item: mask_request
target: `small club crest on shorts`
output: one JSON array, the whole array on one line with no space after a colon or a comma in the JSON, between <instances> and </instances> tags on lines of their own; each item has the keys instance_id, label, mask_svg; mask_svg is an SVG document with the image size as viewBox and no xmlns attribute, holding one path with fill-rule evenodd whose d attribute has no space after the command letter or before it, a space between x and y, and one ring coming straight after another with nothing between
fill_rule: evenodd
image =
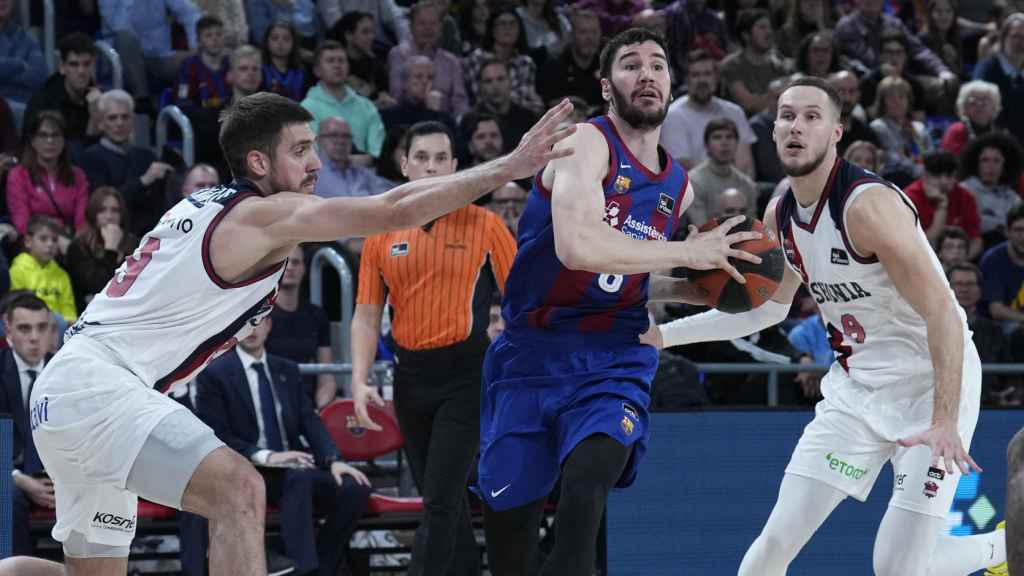
<instances>
[{"instance_id":1,"label":"small club crest on shorts","mask_svg":"<svg viewBox=\"0 0 1024 576\"><path fill-rule=\"evenodd\" d=\"M924 487L923 494L928 498L933 498L936 496L939 489L939 485L932 481L927 481L924 483Z\"/></svg>"},{"instance_id":2,"label":"small club crest on shorts","mask_svg":"<svg viewBox=\"0 0 1024 576\"><path fill-rule=\"evenodd\" d=\"M621 420L620 425L624 433L628 436L632 434L635 426L632 420L628 416L624 415Z\"/></svg>"}]
</instances>

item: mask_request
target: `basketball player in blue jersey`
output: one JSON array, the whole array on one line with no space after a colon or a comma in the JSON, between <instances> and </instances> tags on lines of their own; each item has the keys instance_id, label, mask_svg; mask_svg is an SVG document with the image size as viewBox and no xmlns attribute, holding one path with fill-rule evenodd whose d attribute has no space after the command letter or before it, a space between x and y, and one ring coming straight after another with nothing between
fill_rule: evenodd
<instances>
[{"instance_id":1,"label":"basketball player in blue jersey","mask_svg":"<svg viewBox=\"0 0 1024 576\"><path fill-rule=\"evenodd\" d=\"M792 81L779 97L773 136L782 163L792 188L767 206L764 229L781 237L787 264L784 280L770 302L740 315L711 311L666 324L642 339L657 346L739 338L773 325L786 317L795 292L802 281L817 300L836 359L821 383L823 397L797 445L783 477L776 504L761 534L748 550L739 569L740 576L783 576L795 556L840 502L849 496L864 501L886 462L892 463L895 481L889 505L878 530L873 555L874 573L879 576L964 576L989 566L994 574L1005 574L1006 546L1004 529L966 538L942 534L960 476L978 468L968 452L979 411L981 367L966 321L919 223L913 203L893 184L838 157L835 146L842 136L839 95L829 83L813 76Z\"/></svg>"},{"instance_id":2,"label":"basketball player in blue jersey","mask_svg":"<svg viewBox=\"0 0 1024 576\"><path fill-rule=\"evenodd\" d=\"M321 198L313 195L320 163L315 152L310 114L290 99L263 92L235 102L223 121L219 140L236 181L229 185L198 190L171 208L69 330L65 344L39 376L30 394L33 438L56 491L56 522L52 536L63 544L67 573L72 576L124 575L137 521L137 496L210 519L210 575L267 575L264 553L265 486L249 459L231 450L189 411L163 394L177 382L188 380L212 359L230 349L271 313L287 257L301 241L323 241L419 226L456 209L508 181L533 174L551 160L572 154L569 147L551 148L574 131L557 127L573 109L567 100L548 112L509 155L457 174L411 182L372 198ZM347 466L332 454L318 461L280 449L251 458L261 464L320 468L341 484ZM253 400L273 413L273 390L268 383ZM273 447L265 438L259 448Z\"/></svg>"},{"instance_id":3,"label":"basketball player in blue jersey","mask_svg":"<svg viewBox=\"0 0 1024 576\"><path fill-rule=\"evenodd\" d=\"M757 263L760 258L731 248L734 243L761 237L755 232L727 233L744 218L736 217L712 232L691 235L686 242L668 242L693 196L685 171L657 144L669 99L670 81L664 39L647 29L630 29L612 38L600 57L603 94L610 107L607 115L577 126L576 133L558 146L574 147L576 154L550 163L537 177L518 227L518 251L506 287L502 311L507 328L491 346L484 364L478 492L485 501L485 522L490 570L497 576L525 575L534 568L541 509L560 474L562 479L554 547L540 573L559 576L592 575L598 527L609 489L631 485L646 447L650 384L658 364L657 350L636 340L650 326L646 306L648 300L702 301L686 282L649 273L681 266L698 269L723 268L743 281L727 259L732 257Z\"/></svg>"}]
</instances>

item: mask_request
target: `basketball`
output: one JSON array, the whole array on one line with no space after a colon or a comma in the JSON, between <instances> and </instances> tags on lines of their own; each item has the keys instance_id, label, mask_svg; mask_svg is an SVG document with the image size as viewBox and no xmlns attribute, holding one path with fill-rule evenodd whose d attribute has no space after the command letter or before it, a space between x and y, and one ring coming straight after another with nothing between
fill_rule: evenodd
<instances>
[{"instance_id":1,"label":"basketball","mask_svg":"<svg viewBox=\"0 0 1024 576\"><path fill-rule=\"evenodd\" d=\"M688 278L708 294L708 305L726 313L738 313L748 311L759 306L772 297L783 277L785 263L783 252L773 233L770 236L759 219L747 219L732 229L729 233L751 230L760 232L764 235L761 239L742 242L732 246L758 256L762 259L760 265L741 260L730 259L731 264L746 278L746 284L740 284L727 271L719 269L692 271ZM718 226L719 222L713 218L699 228L702 233Z\"/></svg>"}]
</instances>

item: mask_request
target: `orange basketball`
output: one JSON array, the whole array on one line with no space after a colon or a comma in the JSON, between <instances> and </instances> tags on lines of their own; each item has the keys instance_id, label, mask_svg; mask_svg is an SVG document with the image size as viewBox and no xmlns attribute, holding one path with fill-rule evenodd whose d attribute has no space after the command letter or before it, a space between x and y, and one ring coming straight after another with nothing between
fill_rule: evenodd
<instances>
[{"instance_id":1,"label":"orange basketball","mask_svg":"<svg viewBox=\"0 0 1024 576\"><path fill-rule=\"evenodd\" d=\"M747 219L732 229L731 232L751 230L761 232L765 235L759 240L752 240L735 244L734 248L759 256L762 260L760 264L755 264L742 260L730 259L731 264L746 278L746 284L741 284L725 271L720 269L692 271L689 278L707 294L708 305L726 313L740 313L756 308L772 297L783 277L785 263L783 251L774 236L769 236L760 220ZM702 232L715 228L720 224L716 219L712 219L699 228Z\"/></svg>"}]
</instances>

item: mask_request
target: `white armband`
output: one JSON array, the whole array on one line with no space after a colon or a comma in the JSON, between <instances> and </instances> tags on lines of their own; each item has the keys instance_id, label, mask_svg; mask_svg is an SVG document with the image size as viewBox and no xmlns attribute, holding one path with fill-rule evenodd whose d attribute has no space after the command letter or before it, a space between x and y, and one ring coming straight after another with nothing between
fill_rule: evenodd
<instances>
[{"instance_id":1,"label":"white armband","mask_svg":"<svg viewBox=\"0 0 1024 576\"><path fill-rule=\"evenodd\" d=\"M659 326L662 336L665 348L699 342L729 340L744 337L779 323L786 318L790 309L790 304L784 304L769 300L759 307L743 313L731 314L713 310L687 317Z\"/></svg>"}]
</instances>

